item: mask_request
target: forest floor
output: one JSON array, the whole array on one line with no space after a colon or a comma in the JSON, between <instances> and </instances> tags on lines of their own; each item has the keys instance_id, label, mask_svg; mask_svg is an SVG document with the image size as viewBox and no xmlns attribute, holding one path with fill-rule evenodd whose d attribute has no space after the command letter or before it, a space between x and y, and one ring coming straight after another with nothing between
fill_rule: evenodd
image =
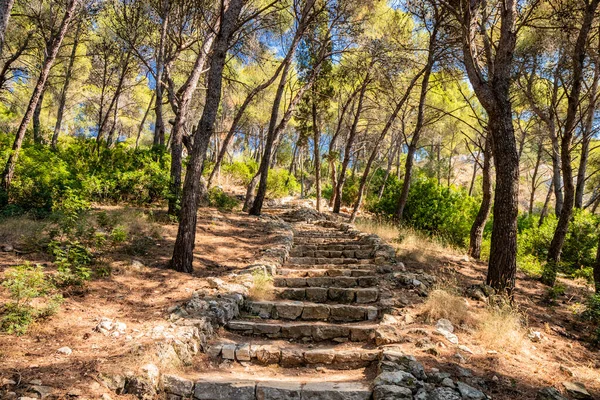
<instances>
[{"instance_id":1,"label":"forest floor","mask_svg":"<svg viewBox=\"0 0 600 400\"><path fill-rule=\"evenodd\" d=\"M116 216L129 233L128 240L102 253L102 262L110 266L111 275L88 282L84 288L65 293L65 300L57 314L32 326L24 336L0 334L0 399L7 389L10 381L48 386L55 390L54 398L99 398L104 394L121 399L103 385L100 374L113 369L138 368L148 361L134 351L144 333L167 323L168 308L189 299L194 290L208 287L207 277L223 277L247 265L269 246L271 239L265 229L266 220L235 212L225 213L209 208L199 209L195 256L195 273L191 276L166 269L178 227L162 215L165 211L114 207L96 207L92 213L105 212ZM464 289L485 279L485 263L471 261L458 251L438 246L407 233L401 243L397 241L398 231L377 229L367 224L359 224L359 228L377 233L397 247L399 260L404 262L408 270L423 270L438 277L436 290L446 292L466 305L470 317L456 326L460 344L469 348L458 356L455 348L438 342L436 354L427 353L412 340L399 345L405 352L413 355L428 368L435 367L444 370L458 366L470 369L474 375L486 381L495 399L533 399L539 387L553 386L561 390L563 381L582 382L594 397L600 398L600 357L588 341L590 329L578 316L590 288L582 282L561 280L566 289L554 302L548 302L548 289L536 281L519 272L515 300L519 310L509 316L492 319L483 302L463 297ZM0 223L0 244L10 243L18 250L44 232L43 222L20 218ZM8 267L28 262L44 264L52 272L51 258L43 251L0 253L0 280ZM411 328L431 327L436 321L429 321L423 316L436 300L411 294L405 308L414 318ZM104 316L127 324L126 332L117 337L103 335L93 330ZM502 329L515 314L525 324L521 327ZM225 373L243 374L248 368L234 364ZM267 367L253 371L259 374L282 373ZM72 354L66 355L56 352L65 345L72 349ZM0 304L8 300L6 291L0 289ZM337 371L339 380L356 378ZM540 332L534 341L527 338L530 331ZM311 371L296 371L303 374L319 374ZM489 330L498 331L497 335L489 335Z\"/></svg>"}]
</instances>

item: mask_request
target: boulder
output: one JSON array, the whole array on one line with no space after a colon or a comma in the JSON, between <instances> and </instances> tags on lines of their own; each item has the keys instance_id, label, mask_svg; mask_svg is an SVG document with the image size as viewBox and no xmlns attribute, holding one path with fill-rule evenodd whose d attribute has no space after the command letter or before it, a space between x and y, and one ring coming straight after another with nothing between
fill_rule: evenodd
<instances>
[{"instance_id":1,"label":"boulder","mask_svg":"<svg viewBox=\"0 0 600 400\"><path fill-rule=\"evenodd\" d=\"M482 392L462 382L457 382L457 388L461 395L464 400L482 400L486 398L486 395Z\"/></svg>"},{"instance_id":2,"label":"boulder","mask_svg":"<svg viewBox=\"0 0 600 400\"><path fill-rule=\"evenodd\" d=\"M563 382L563 386L564 386L569 395L575 399L581 400L585 400L592 399L592 397L583 384L579 382Z\"/></svg>"},{"instance_id":3,"label":"boulder","mask_svg":"<svg viewBox=\"0 0 600 400\"><path fill-rule=\"evenodd\" d=\"M536 395L536 400L568 400L566 397L562 396L562 394L556 389L552 387L547 387L539 390Z\"/></svg>"},{"instance_id":4,"label":"boulder","mask_svg":"<svg viewBox=\"0 0 600 400\"><path fill-rule=\"evenodd\" d=\"M400 400L404 399L408 400L412 400L412 391L408 388L400 386L390 385L381 385L374 388L373 397L374 400Z\"/></svg>"}]
</instances>

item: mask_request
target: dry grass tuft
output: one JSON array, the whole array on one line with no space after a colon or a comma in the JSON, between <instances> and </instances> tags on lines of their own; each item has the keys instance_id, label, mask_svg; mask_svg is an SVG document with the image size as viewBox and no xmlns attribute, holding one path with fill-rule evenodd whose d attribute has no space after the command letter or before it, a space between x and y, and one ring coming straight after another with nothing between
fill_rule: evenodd
<instances>
[{"instance_id":1,"label":"dry grass tuft","mask_svg":"<svg viewBox=\"0 0 600 400\"><path fill-rule=\"evenodd\" d=\"M0 220L0 243L8 243L21 250L32 250L40 247L47 238L46 230L48 227L48 222L33 219L26 216L20 216L16 217L12 217Z\"/></svg>"},{"instance_id":2,"label":"dry grass tuft","mask_svg":"<svg viewBox=\"0 0 600 400\"><path fill-rule=\"evenodd\" d=\"M468 324L472 322L472 318L465 300L461 297L443 289L436 289L431 291L423 307L422 314L428 322L436 321L441 318L449 319L453 324Z\"/></svg>"},{"instance_id":3,"label":"dry grass tuft","mask_svg":"<svg viewBox=\"0 0 600 400\"><path fill-rule=\"evenodd\" d=\"M490 306L478 315L477 330L474 337L484 346L492 350L516 351L520 349L525 339L524 319L522 313L516 308L507 303L502 305Z\"/></svg>"},{"instance_id":4,"label":"dry grass tuft","mask_svg":"<svg viewBox=\"0 0 600 400\"><path fill-rule=\"evenodd\" d=\"M275 297L275 293L272 276L269 275L261 271L256 271L258 272L253 273L253 285L249 288L248 297L253 300L259 301L263 300L273 300Z\"/></svg>"},{"instance_id":5,"label":"dry grass tuft","mask_svg":"<svg viewBox=\"0 0 600 400\"><path fill-rule=\"evenodd\" d=\"M459 257L464 254L458 249L444 243L440 240L408 226L398 226L390 222L371 219L358 219L355 224L359 230L377 235L389 243L396 248L398 257L403 259L421 263L429 263L437 261L445 260L449 257Z\"/></svg>"}]
</instances>

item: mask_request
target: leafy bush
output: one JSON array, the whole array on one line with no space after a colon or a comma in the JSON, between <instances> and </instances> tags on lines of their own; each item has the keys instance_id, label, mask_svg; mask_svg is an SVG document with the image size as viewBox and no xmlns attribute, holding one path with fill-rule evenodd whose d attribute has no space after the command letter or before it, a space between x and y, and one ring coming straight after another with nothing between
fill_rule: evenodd
<instances>
[{"instance_id":1,"label":"leafy bush","mask_svg":"<svg viewBox=\"0 0 600 400\"><path fill-rule=\"evenodd\" d=\"M270 170L267 179L267 196L274 198L279 198L300 192L300 185L297 181L294 175L290 174L284 169L276 168Z\"/></svg>"},{"instance_id":2,"label":"leafy bush","mask_svg":"<svg viewBox=\"0 0 600 400\"><path fill-rule=\"evenodd\" d=\"M543 270L543 265L541 261L535 256L531 254L526 254L517 258L517 267L529 276L537 278L541 277Z\"/></svg>"},{"instance_id":3,"label":"leafy bush","mask_svg":"<svg viewBox=\"0 0 600 400\"><path fill-rule=\"evenodd\" d=\"M234 197L231 196L226 193L219 187L212 187L209 192L209 205L218 209L231 212L233 209L239 205L239 201Z\"/></svg>"},{"instance_id":4,"label":"leafy bush","mask_svg":"<svg viewBox=\"0 0 600 400\"><path fill-rule=\"evenodd\" d=\"M0 330L4 331L10 334L15 334L20 335L26 333L28 326L37 319L46 317L54 313L57 309L62 299L59 295L53 293L54 287L46 277L42 267L38 265L34 266L29 264L19 265L6 271L6 278L2 284L9 292L12 301L5 305L0 322ZM34 307L33 300L41 298L45 301L38 302Z\"/></svg>"},{"instance_id":5,"label":"leafy bush","mask_svg":"<svg viewBox=\"0 0 600 400\"><path fill-rule=\"evenodd\" d=\"M128 233L123 226L117 225L112 230L110 234L111 241L115 244L122 243L126 241L128 237Z\"/></svg>"},{"instance_id":6,"label":"leafy bush","mask_svg":"<svg viewBox=\"0 0 600 400\"><path fill-rule=\"evenodd\" d=\"M57 285L66 286L71 286L69 285L82 286L86 280L91 279L91 269L89 268L93 259L90 250L78 241L68 241L64 243L54 241L49 244L49 249L51 253L55 258L55 262L58 272L56 278Z\"/></svg>"},{"instance_id":7,"label":"leafy bush","mask_svg":"<svg viewBox=\"0 0 600 400\"><path fill-rule=\"evenodd\" d=\"M238 183L242 185L248 185L255 174L258 170L258 166L257 162L253 159L243 159L245 160L235 161L230 164L224 164L221 168L223 172L228 174Z\"/></svg>"},{"instance_id":8,"label":"leafy bush","mask_svg":"<svg viewBox=\"0 0 600 400\"><path fill-rule=\"evenodd\" d=\"M587 308L583 315L587 319L595 323L600 323L600 294L594 294L588 298L587 304Z\"/></svg>"}]
</instances>

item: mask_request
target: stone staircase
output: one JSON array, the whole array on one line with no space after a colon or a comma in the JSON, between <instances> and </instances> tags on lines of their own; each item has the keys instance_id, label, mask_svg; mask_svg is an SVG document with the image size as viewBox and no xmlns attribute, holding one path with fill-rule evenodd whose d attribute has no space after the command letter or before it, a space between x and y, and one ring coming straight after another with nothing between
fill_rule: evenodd
<instances>
[{"instance_id":1,"label":"stone staircase","mask_svg":"<svg viewBox=\"0 0 600 400\"><path fill-rule=\"evenodd\" d=\"M227 333L209 345L208 353L216 363L238 363L250 370L256 367L272 366L278 368L276 375L266 380L233 379L201 380L195 382L194 397L198 399L322 399L359 400L371 398L372 392L369 382L374 376L382 352L374 345L375 331L382 316L378 303L380 296L378 285L380 270L374 261L375 247L364 238L339 229L303 222L294 223L294 244L287 262L278 270L273 282L275 287L272 300L247 300L242 307L239 318L229 321L226 326ZM347 371L349 377L363 377L346 381L331 381L328 371ZM295 372L300 376L292 382L281 381L278 375L285 376Z\"/></svg>"}]
</instances>

